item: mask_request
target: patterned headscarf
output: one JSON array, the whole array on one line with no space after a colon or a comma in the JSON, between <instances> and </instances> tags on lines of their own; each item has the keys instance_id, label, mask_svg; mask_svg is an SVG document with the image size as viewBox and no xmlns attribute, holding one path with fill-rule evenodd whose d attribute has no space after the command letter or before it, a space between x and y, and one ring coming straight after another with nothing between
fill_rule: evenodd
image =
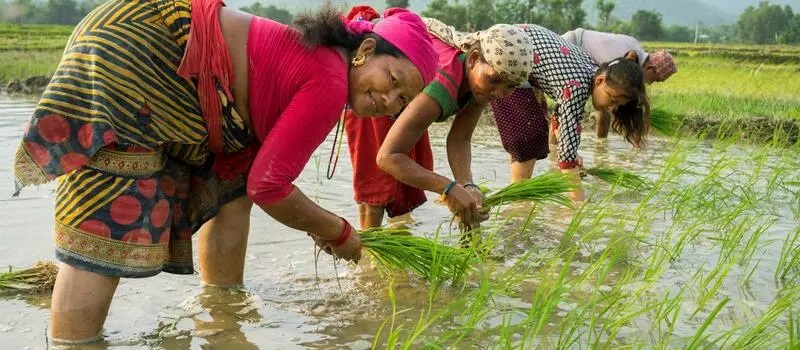
<instances>
[{"instance_id":1,"label":"patterned headscarf","mask_svg":"<svg viewBox=\"0 0 800 350\"><path fill-rule=\"evenodd\" d=\"M656 52L648 54L648 59L651 64L654 68L656 76L656 80L662 82L664 81L672 75L677 72L677 68L673 58L670 53L664 50L661 50Z\"/></svg>"},{"instance_id":2,"label":"patterned headscarf","mask_svg":"<svg viewBox=\"0 0 800 350\"><path fill-rule=\"evenodd\" d=\"M531 41L524 31L514 25L502 24L495 25L486 30L472 33L463 33L458 31L453 27L431 18L423 18L429 32L444 42L453 47L466 52L476 43L480 44L483 57L503 78L516 83L526 82L533 67L532 60L533 46Z\"/></svg>"}]
</instances>

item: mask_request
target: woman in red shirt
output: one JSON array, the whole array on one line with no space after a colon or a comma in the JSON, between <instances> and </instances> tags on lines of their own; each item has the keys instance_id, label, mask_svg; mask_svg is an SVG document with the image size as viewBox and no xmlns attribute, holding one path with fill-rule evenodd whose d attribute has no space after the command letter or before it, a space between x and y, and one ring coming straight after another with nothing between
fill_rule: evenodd
<instances>
[{"instance_id":1,"label":"woman in red shirt","mask_svg":"<svg viewBox=\"0 0 800 350\"><path fill-rule=\"evenodd\" d=\"M351 22L328 6L317 15L301 16L292 27L223 7L221 0L111 0L90 13L75 29L56 72L41 99L24 134L15 159L15 175L19 186L41 184L59 177L55 214L56 257L62 261L52 297L50 335L53 339L79 343L98 339L120 277L148 277L162 272L193 274L191 235L199 230L199 257L203 282L215 285L241 285L249 221L249 210L253 202L282 224L310 233L321 247L346 260L359 261L361 242L345 220L315 204L292 184L315 149L334 126L345 103L364 116L398 113L435 75L436 57L420 17L402 9L388 9L381 23Z\"/></svg>"}]
</instances>

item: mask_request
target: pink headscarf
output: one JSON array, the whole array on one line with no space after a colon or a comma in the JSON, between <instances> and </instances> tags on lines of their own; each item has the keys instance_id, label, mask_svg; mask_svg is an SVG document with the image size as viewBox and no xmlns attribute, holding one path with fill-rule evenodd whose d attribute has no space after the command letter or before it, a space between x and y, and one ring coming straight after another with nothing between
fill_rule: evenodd
<instances>
[{"instance_id":1,"label":"pink headscarf","mask_svg":"<svg viewBox=\"0 0 800 350\"><path fill-rule=\"evenodd\" d=\"M377 12L368 6L357 6L352 9L345 22L348 31L357 35L368 33L373 33L381 37L399 49L419 71L423 79L425 85L429 84L433 79L437 70L438 56L434 49L425 24L419 16L405 9L399 8L390 8L385 10L381 21L376 24L371 22Z\"/></svg>"}]
</instances>

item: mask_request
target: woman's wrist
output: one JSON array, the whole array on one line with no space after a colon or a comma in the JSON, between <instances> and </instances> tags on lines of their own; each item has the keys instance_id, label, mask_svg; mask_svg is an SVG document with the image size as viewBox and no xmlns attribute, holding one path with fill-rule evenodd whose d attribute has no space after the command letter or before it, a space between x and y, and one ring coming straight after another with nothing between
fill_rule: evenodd
<instances>
[{"instance_id":1,"label":"woman's wrist","mask_svg":"<svg viewBox=\"0 0 800 350\"><path fill-rule=\"evenodd\" d=\"M470 181L462 184L462 185L464 188L473 187L479 190L480 190L480 187L472 182Z\"/></svg>"},{"instance_id":2,"label":"woman's wrist","mask_svg":"<svg viewBox=\"0 0 800 350\"><path fill-rule=\"evenodd\" d=\"M348 222L344 218L339 218L342 227L337 237L333 239L325 240L333 246L340 246L349 239L352 233L352 228Z\"/></svg>"},{"instance_id":3,"label":"woman's wrist","mask_svg":"<svg viewBox=\"0 0 800 350\"><path fill-rule=\"evenodd\" d=\"M337 240L341 235L346 225L346 221L342 218L331 214L332 218L326 220L325 229L317 233L318 237L328 242Z\"/></svg>"}]
</instances>

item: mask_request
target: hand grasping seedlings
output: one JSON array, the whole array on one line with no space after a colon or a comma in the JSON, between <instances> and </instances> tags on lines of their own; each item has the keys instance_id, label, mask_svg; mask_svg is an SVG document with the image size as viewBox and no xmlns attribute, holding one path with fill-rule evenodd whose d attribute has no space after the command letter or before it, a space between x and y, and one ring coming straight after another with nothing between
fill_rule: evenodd
<instances>
[{"instance_id":1,"label":"hand grasping seedlings","mask_svg":"<svg viewBox=\"0 0 800 350\"><path fill-rule=\"evenodd\" d=\"M426 238L410 235L407 230L398 229L372 228L356 234L360 239L363 248L382 266L385 271L398 270L412 271L431 281L451 280L456 281L460 279L471 266L474 257L469 250L447 246ZM331 250L317 243L319 250L315 250L315 270L319 252L324 250L335 257Z\"/></svg>"}]
</instances>

